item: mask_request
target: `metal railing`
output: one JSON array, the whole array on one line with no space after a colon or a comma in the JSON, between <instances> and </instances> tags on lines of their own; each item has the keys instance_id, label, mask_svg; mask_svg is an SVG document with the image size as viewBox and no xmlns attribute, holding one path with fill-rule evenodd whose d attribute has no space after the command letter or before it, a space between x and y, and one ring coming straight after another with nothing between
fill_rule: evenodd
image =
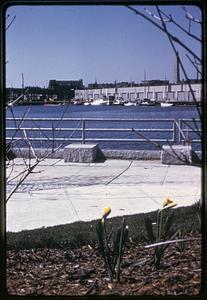
<instances>
[{"instance_id":1,"label":"metal railing","mask_svg":"<svg viewBox=\"0 0 207 300\"><path fill-rule=\"evenodd\" d=\"M199 119L129 119L107 118L25 118L24 120L21 118L6 118L6 141L11 142L24 141L28 137L30 141L44 143L47 141L52 143L52 148L58 142L63 144L77 142L83 144L93 142L98 142L105 143L112 142L121 143L125 142L130 143L142 143L150 141L156 143L182 143L188 140L192 143L201 143L201 123Z\"/></svg>"},{"instance_id":2,"label":"metal railing","mask_svg":"<svg viewBox=\"0 0 207 300\"><path fill-rule=\"evenodd\" d=\"M193 118L191 119L179 119L178 122L179 125L177 126L181 129L179 131L178 142L181 143L182 143L187 140L187 141L191 141L191 143L201 143L202 137L201 122L199 119L195 119Z\"/></svg>"}]
</instances>

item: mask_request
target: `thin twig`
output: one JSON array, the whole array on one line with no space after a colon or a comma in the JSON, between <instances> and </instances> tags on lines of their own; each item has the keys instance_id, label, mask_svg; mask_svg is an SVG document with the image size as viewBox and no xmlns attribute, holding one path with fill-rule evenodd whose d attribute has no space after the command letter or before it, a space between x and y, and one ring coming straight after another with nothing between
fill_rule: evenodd
<instances>
[{"instance_id":1,"label":"thin twig","mask_svg":"<svg viewBox=\"0 0 207 300\"><path fill-rule=\"evenodd\" d=\"M182 8L185 12L185 17L190 20L196 23L197 23L201 24L201 20L197 19L190 14L187 10L185 6L182 6Z\"/></svg>"},{"instance_id":2,"label":"thin twig","mask_svg":"<svg viewBox=\"0 0 207 300\"><path fill-rule=\"evenodd\" d=\"M172 154L173 153L175 157L179 160L185 164L189 164L191 163L187 157L187 156L183 154L184 158L183 158L177 154L175 150L171 144L170 143L168 139L166 140L168 145L170 148L171 149L172 153L170 152L169 152L164 149L162 149L168 153L168 154L172 156Z\"/></svg>"},{"instance_id":3,"label":"thin twig","mask_svg":"<svg viewBox=\"0 0 207 300\"><path fill-rule=\"evenodd\" d=\"M200 118L201 120L201 112L198 106L198 104L191 86L190 81L187 74L183 64L179 57L178 55L178 57L179 63L185 77L191 94L193 99L193 101L196 106L196 108ZM157 10L162 22L163 30L166 34L169 40L171 46L175 54L177 54L177 51L174 45L173 41L174 41L171 35L167 29L165 22L163 22L163 18L161 14L160 10L158 6L156 6ZM192 55L197 58L198 57L193 54ZM197 59L200 61L201 61L201 59Z\"/></svg>"},{"instance_id":4,"label":"thin twig","mask_svg":"<svg viewBox=\"0 0 207 300\"><path fill-rule=\"evenodd\" d=\"M6 109L7 109L12 106L13 106L18 103L18 102L25 94L26 93L30 90L29 89L28 87L21 95L14 100L9 102L6 107Z\"/></svg>"},{"instance_id":5,"label":"thin twig","mask_svg":"<svg viewBox=\"0 0 207 300\"><path fill-rule=\"evenodd\" d=\"M151 19L136 9L128 5L125 5L126 7L135 12L135 14L142 16L144 18L154 25L162 31L165 32L164 28L163 27L159 25ZM201 59L188 47L175 36L170 33L169 34L170 36L173 41L177 43L190 53L197 58L197 60L201 62Z\"/></svg>"},{"instance_id":6,"label":"thin twig","mask_svg":"<svg viewBox=\"0 0 207 300\"><path fill-rule=\"evenodd\" d=\"M14 164L15 166L14 161L13 162L12 160L11 165L8 166L7 164L6 170L7 168L7 173L10 166L11 168L11 169L9 173L6 178L6 182L8 182L9 179L12 174L14 169Z\"/></svg>"},{"instance_id":7,"label":"thin twig","mask_svg":"<svg viewBox=\"0 0 207 300\"><path fill-rule=\"evenodd\" d=\"M38 159L34 150L30 141L28 137L25 129L24 128L23 132L26 140L29 146L29 148L31 151L36 160L38 161Z\"/></svg>"},{"instance_id":8,"label":"thin twig","mask_svg":"<svg viewBox=\"0 0 207 300\"><path fill-rule=\"evenodd\" d=\"M10 28L10 27L14 21L16 17L16 14L8 25L7 24L6 31ZM10 16L8 14L6 19Z\"/></svg>"},{"instance_id":9,"label":"thin twig","mask_svg":"<svg viewBox=\"0 0 207 300\"><path fill-rule=\"evenodd\" d=\"M39 162L39 161L37 162L27 170L24 170L28 172L22 177L22 178L16 185L12 191L9 195L6 200L6 204L11 197L16 191L19 187L25 180L28 176L33 170L37 165Z\"/></svg>"},{"instance_id":10,"label":"thin twig","mask_svg":"<svg viewBox=\"0 0 207 300\"><path fill-rule=\"evenodd\" d=\"M156 243L145 246L143 247L145 248L149 248L156 247L161 245L165 245L173 243L184 242L199 240L200 242L201 238L187 238L185 239L178 239L166 241Z\"/></svg>"},{"instance_id":11,"label":"thin twig","mask_svg":"<svg viewBox=\"0 0 207 300\"><path fill-rule=\"evenodd\" d=\"M25 180L28 176L34 169L39 163L43 161L49 156L50 152L48 153L46 153L45 156L37 161L31 166L26 170L20 173L22 174L26 172L27 172L16 185L15 187L9 195L7 199L6 200L6 204L11 197L16 191L19 187ZM17 177L21 174L17 174L19 175L15 177Z\"/></svg>"},{"instance_id":12,"label":"thin twig","mask_svg":"<svg viewBox=\"0 0 207 300\"><path fill-rule=\"evenodd\" d=\"M197 65L199 64L197 63L192 61L192 60L188 54L186 54L186 56L191 63L199 74L202 75L202 73L199 69Z\"/></svg>"},{"instance_id":13,"label":"thin twig","mask_svg":"<svg viewBox=\"0 0 207 300\"><path fill-rule=\"evenodd\" d=\"M132 160L127 167L128 168L126 168L120 173L114 177L109 181L104 185L106 185L110 184L110 183L119 177L128 170L131 166L133 162Z\"/></svg>"},{"instance_id":14,"label":"thin twig","mask_svg":"<svg viewBox=\"0 0 207 300\"><path fill-rule=\"evenodd\" d=\"M9 148L12 148L12 144L16 142L14 139L16 135L21 129L21 127L24 122L26 118L28 113L29 113L29 109L23 114L22 118L19 123L18 125L16 121L16 120L12 107L10 107L11 112L13 119L14 125L15 123L15 128L16 128L14 133L12 137L10 138L12 139L8 144ZM28 166L26 160L25 161L24 156L25 155L21 155L24 163L27 169ZM20 147L19 146L19 150L21 154L22 154L22 151Z\"/></svg>"},{"instance_id":15,"label":"thin twig","mask_svg":"<svg viewBox=\"0 0 207 300\"><path fill-rule=\"evenodd\" d=\"M202 40L195 35L186 30L186 29L174 20L171 14L168 16L160 9L161 13L165 16L169 18L172 23L188 35L192 38L198 41L198 42L202 42ZM165 23L165 20L164 21Z\"/></svg>"},{"instance_id":16,"label":"thin twig","mask_svg":"<svg viewBox=\"0 0 207 300\"><path fill-rule=\"evenodd\" d=\"M193 132L193 133L197 134L200 139L202 139L202 134L201 136L200 129L198 127L197 122L196 124L195 118L192 118L192 120L196 128L194 128L188 123L184 120L183 119L183 123L187 125Z\"/></svg>"},{"instance_id":17,"label":"thin twig","mask_svg":"<svg viewBox=\"0 0 207 300\"><path fill-rule=\"evenodd\" d=\"M30 167L29 165L29 167L25 169L19 173L9 180L7 181L7 185L8 184L19 177L20 176L24 174L26 172L27 172Z\"/></svg>"},{"instance_id":18,"label":"thin twig","mask_svg":"<svg viewBox=\"0 0 207 300\"><path fill-rule=\"evenodd\" d=\"M92 284L85 293L84 295L87 295L91 293L97 283L97 279L96 278Z\"/></svg>"}]
</instances>

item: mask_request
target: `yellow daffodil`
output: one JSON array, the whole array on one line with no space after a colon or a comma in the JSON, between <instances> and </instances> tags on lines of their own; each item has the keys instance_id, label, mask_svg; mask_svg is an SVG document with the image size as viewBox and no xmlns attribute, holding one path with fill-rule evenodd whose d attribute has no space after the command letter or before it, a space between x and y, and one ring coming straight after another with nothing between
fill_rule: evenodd
<instances>
[{"instance_id":1,"label":"yellow daffodil","mask_svg":"<svg viewBox=\"0 0 207 300\"><path fill-rule=\"evenodd\" d=\"M177 206L177 203L173 202L163 208L164 209L171 208Z\"/></svg>"},{"instance_id":2,"label":"yellow daffodil","mask_svg":"<svg viewBox=\"0 0 207 300\"><path fill-rule=\"evenodd\" d=\"M172 200L168 197L166 197L163 203L163 208L160 210L168 209L166 208L171 208L177 206L177 203Z\"/></svg>"},{"instance_id":3,"label":"yellow daffodil","mask_svg":"<svg viewBox=\"0 0 207 300\"><path fill-rule=\"evenodd\" d=\"M173 203L173 199L172 201L169 197L166 197L163 202L163 207L165 207L170 204Z\"/></svg>"},{"instance_id":4,"label":"yellow daffodil","mask_svg":"<svg viewBox=\"0 0 207 300\"><path fill-rule=\"evenodd\" d=\"M103 222L104 220L111 212L111 208L109 207L105 207L103 211L102 220Z\"/></svg>"}]
</instances>

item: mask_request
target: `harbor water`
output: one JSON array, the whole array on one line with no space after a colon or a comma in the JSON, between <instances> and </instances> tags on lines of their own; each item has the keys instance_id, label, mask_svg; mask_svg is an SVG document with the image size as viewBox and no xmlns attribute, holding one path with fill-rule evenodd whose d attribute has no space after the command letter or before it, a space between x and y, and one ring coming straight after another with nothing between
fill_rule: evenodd
<instances>
[{"instance_id":1,"label":"harbor water","mask_svg":"<svg viewBox=\"0 0 207 300\"><path fill-rule=\"evenodd\" d=\"M146 149L151 150L158 150L154 144L149 142L149 139L162 139L171 140L172 131L166 132L161 129L171 129L174 120L185 119L193 120L189 128L185 133L189 139L198 139L198 135L196 131L201 128L199 117L197 110L195 106L174 106L170 107L150 106L133 106L129 107L116 105L110 106L95 106L73 105L59 105L55 106L51 105L46 106L42 105L35 105L27 106L21 105L6 109L6 118L13 118L6 121L6 127L11 129L6 131L6 137L23 137L23 131L19 130L15 131L10 127L33 128L38 130L30 132L26 130L28 136L32 138L39 137L44 137L45 141L32 141L34 147L41 147L45 148L50 147L57 147L62 143L62 147L70 143L67 141L63 142L58 142L58 138L81 138L82 133L80 129L84 126L80 119L91 119L84 122L85 129L89 128L93 128L92 132L89 130L85 132L85 138L91 139L95 138L101 148L110 149L142 150ZM25 141L19 141L14 144L23 147L28 147ZM200 150L201 143L193 143L194 150ZM43 131L37 128L44 128L46 127L55 129L49 132ZM38 118L37 121L33 120L22 120L26 118ZM47 136L49 138L53 137L54 141L50 142L46 140ZM70 121L63 121L62 118L74 118ZM54 118L45 122L39 119ZM63 128L71 128L71 131L64 131ZM107 139L119 139L116 141L107 141ZM142 141L133 141L133 139L141 139ZM141 132L141 136L139 133L139 129L145 130ZM156 132L156 127L162 130ZM97 141L104 138L106 141ZM195 132L190 132L193 127ZM110 129L104 132L103 129ZM56 117L60 120L54 120ZM125 129L123 132L119 129Z\"/></svg>"}]
</instances>

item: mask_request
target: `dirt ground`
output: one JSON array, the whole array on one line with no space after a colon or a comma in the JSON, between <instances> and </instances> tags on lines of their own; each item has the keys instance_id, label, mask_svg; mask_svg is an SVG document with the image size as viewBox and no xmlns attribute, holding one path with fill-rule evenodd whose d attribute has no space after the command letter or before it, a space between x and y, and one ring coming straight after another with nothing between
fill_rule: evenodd
<instances>
[{"instance_id":1,"label":"dirt ground","mask_svg":"<svg viewBox=\"0 0 207 300\"><path fill-rule=\"evenodd\" d=\"M7 251L7 292L12 295L54 295L58 296L63 295L137 295L198 295L201 288L201 236L197 233L191 233L186 236L188 238L197 238L181 244L171 244L167 249L161 262L161 268L157 271L153 263L139 264L142 260L153 256L154 248L145 249L143 244L130 243L125 249L122 264L120 283L111 283L105 268L104 263L97 250L88 245L81 248L73 250L57 249L44 249L13 251Z\"/></svg>"}]
</instances>

